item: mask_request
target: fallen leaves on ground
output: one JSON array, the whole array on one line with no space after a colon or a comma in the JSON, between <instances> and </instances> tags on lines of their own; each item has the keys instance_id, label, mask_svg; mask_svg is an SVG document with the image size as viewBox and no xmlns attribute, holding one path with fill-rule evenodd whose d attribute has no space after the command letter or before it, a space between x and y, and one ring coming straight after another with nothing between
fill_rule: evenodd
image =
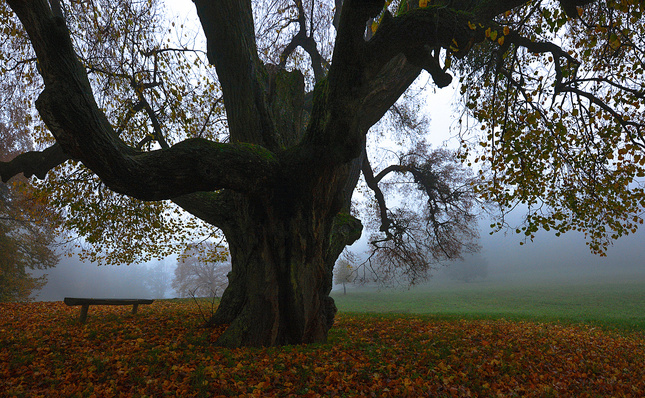
<instances>
[{"instance_id":1,"label":"fallen leaves on ground","mask_svg":"<svg viewBox=\"0 0 645 398\"><path fill-rule=\"evenodd\" d=\"M90 306L87 325L78 324L79 307L67 307L62 303L0 304L0 395L24 397L110 397L117 396L150 397L287 396L326 397L415 397L422 396L445 397L562 397L645 397L645 339L639 335L623 335L589 327L496 320L447 320L398 316L338 315L329 344L275 348L222 349L211 345L222 330L199 328L201 320L199 307L190 301L156 301L153 305L139 307L139 314L131 315L127 307Z\"/></svg>"}]
</instances>

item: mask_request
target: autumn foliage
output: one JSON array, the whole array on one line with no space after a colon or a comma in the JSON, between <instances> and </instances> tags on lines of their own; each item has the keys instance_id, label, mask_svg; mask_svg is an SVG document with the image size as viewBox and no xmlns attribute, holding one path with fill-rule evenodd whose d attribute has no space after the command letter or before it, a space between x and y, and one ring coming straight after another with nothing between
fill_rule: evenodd
<instances>
[{"instance_id":1,"label":"autumn foliage","mask_svg":"<svg viewBox=\"0 0 645 398\"><path fill-rule=\"evenodd\" d=\"M451 320L405 316L340 315L330 336L331 344L258 349L223 349L212 345L222 330L194 328L202 321L199 308L193 301L158 301L133 315L125 307L91 307L87 325L77 323L78 307L66 307L61 302L0 305L0 390L4 396L47 397L178 396L186 397L239 396L321 396L330 397L369 396L508 397L512 396L641 397L645 395L645 339L639 334L620 334L591 327L498 320Z\"/></svg>"},{"instance_id":2,"label":"autumn foliage","mask_svg":"<svg viewBox=\"0 0 645 398\"><path fill-rule=\"evenodd\" d=\"M26 178L16 178L8 183L0 182L0 302L28 301L32 293L42 288L46 282L46 276L34 277L29 272L54 267L58 261L58 257L52 248L60 220L59 214L52 208L47 194L37 190ZM15 127L16 121L26 118L24 111L19 110L0 111L0 162L15 157L19 151L33 148L28 134L24 129Z\"/></svg>"}]
</instances>

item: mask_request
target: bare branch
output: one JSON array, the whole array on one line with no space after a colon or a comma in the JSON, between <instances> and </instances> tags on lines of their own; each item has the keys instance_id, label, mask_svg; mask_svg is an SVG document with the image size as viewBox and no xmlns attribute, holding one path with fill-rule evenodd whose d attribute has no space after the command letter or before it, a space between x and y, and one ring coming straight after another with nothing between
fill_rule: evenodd
<instances>
[{"instance_id":1,"label":"bare branch","mask_svg":"<svg viewBox=\"0 0 645 398\"><path fill-rule=\"evenodd\" d=\"M371 166L367 157L365 157L363 161L362 171L366 182L368 186L374 193L376 199L379 206L379 210L381 220L381 224L380 231L385 233L389 236L389 232L390 226L392 222L388 217L388 210L386 205L385 198L378 184L378 180L374 177L373 172Z\"/></svg>"},{"instance_id":2,"label":"bare branch","mask_svg":"<svg viewBox=\"0 0 645 398\"><path fill-rule=\"evenodd\" d=\"M145 86L140 84L137 86L135 82L131 82L136 93L140 103L148 116L152 124L154 133L154 138L159 144L163 149L168 149L169 145L166 140L162 131L161 126L158 119L156 114L152 107L143 94Z\"/></svg>"},{"instance_id":3,"label":"bare branch","mask_svg":"<svg viewBox=\"0 0 645 398\"><path fill-rule=\"evenodd\" d=\"M602 109L611 115L611 116L624 130L630 138L633 144L645 150L645 143L642 142L643 138L642 132L645 128L645 124L628 120L622 115L603 101L594 95L574 87L568 86L568 85L561 88L560 92L569 92L585 98L593 104L597 105ZM637 131L633 131L634 128Z\"/></svg>"},{"instance_id":4,"label":"bare branch","mask_svg":"<svg viewBox=\"0 0 645 398\"><path fill-rule=\"evenodd\" d=\"M288 58L297 47L300 47L308 53L311 59L312 68L314 72L314 78L316 82L321 80L324 76L323 65L324 61L320 53L317 48L316 42L313 38L313 25L312 16L310 16L310 22L312 27L309 30L309 34L307 34L305 11L303 7L302 1L297 1L298 15L297 21L299 25L299 31L292 39L280 56L280 66L284 68ZM313 6L311 11L313 14Z\"/></svg>"}]
</instances>

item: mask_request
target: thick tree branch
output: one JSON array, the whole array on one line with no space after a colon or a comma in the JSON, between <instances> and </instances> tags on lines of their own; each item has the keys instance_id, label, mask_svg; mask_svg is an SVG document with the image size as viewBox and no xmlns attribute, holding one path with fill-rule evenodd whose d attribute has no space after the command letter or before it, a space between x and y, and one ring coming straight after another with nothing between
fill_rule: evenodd
<instances>
[{"instance_id":1,"label":"thick tree branch","mask_svg":"<svg viewBox=\"0 0 645 398\"><path fill-rule=\"evenodd\" d=\"M267 81L265 77L266 73L257 53L252 13L250 0L224 0L216 2L204 0L196 0L195 4L207 41L207 55L210 62L216 67L223 94L232 142L246 142L259 144L271 149L278 148L274 138L274 128L265 99Z\"/></svg>"},{"instance_id":2,"label":"thick tree branch","mask_svg":"<svg viewBox=\"0 0 645 398\"><path fill-rule=\"evenodd\" d=\"M360 130L356 116L361 105L361 99L358 95L365 82L365 61L362 55L365 44L363 37L366 20L379 12L383 5L383 1L346 0L343 4L338 26L338 32L331 64L326 80L316 85L311 120L304 141L309 147L318 148L317 152L326 154L326 161L333 163L344 163L359 156L363 148L365 131Z\"/></svg>"},{"instance_id":3,"label":"thick tree branch","mask_svg":"<svg viewBox=\"0 0 645 398\"><path fill-rule=\"evenodd\" d=\"M346 99L341 100L346 106L341 109L334 107L330 110L335 114L327 118L330 122L327 128L330 133L322 136L325 141L330 142L335 137L335 145L342 145L347 142L349 148L348 157L342 160L346 161L357 158L364 149L365 136L370 127L375 124L400 97L420 74L421 68L410 64L403 55L399 55L386 64L378 74L368 81L364 82L362 87L354 87L351 103ZM330 97L318 96L318 100L324 103L331 103ZM334 153L339 157L345 155L339 150ZM348 123L341 127L337 126L342 123ZM325 89L323 85L317 90ZM355 136L349 133L356 132Z\"/></svg>"},{"instance_id":4,"label":"thick tree branch","mask_svg":"<svg viewBox=\"0 0 645 398\"><path fill-rule=\"evenodd\" d=\"M63 19L54 17L46 0L9 0L9 4L19 17L29 36L41 66L45 87L36 103L41 116L59 144L68 155L81 161L101 178L104 183L114 191L145 200L167 199L198 191L209 191L226 188L244 192L258 192L271 184L277 161L269 151L255 145L245 144L223 144L201 139L186 140L166 150L142 153L126 145L118 136L95 102L87 75L75 53Z\"/></svg>"},{"instance_id":5,"label":"thick tree branch","mask_svg":"<svg viewBox=\"0 0 645 398\"><path fill-rule=\"evenodd\" d=\"M420 74L422 68L412 65L402 54L395 57L389 62L383 68L377 76L370 80L363 90L360 112L358 113L360 129L365 132L373 125L380 120L383 116L395 103Z\"/></svg>"},{"instance_id":6,"label":"thick tree branch","mask_svg":"<svg viewBox=\"0 0 645 398\"><path fill-rule=\"evenodd\" d=\"M12 160L7 162L0 162L0 176L3 182L7 182L11 178L16 175L22 173L28 178L34 176L44 179L48 171L70 159L64 152L62 148L58 143L42 151L30 151L19 155Z\"/></svg>"},{"instance_id":7,"label":"thick tree branch","mask_svg":"<svg viewBox=\"0 0 645 398\"><path fill-rule=\"evenodd\" d=\"M337 23L338 34L325 92L318 96L324 115L316 115L315 105L312 115L314 122L319 118L328 121L326 126L310 125L310 142L326 148L333 144L335 149L328 151L343 161L356 157L360 154L362 138L369 128L377 121L412 83L422 68L428 69L439 86L445 86L452 78L438 65L436 57L431 55L429 48L450 49L460 55L466 55L475 42L486 40L483 29L474 31L470 28L475 21L492 18L526 2L518 0L511 0L499 2L481 1L473 9L472 2L451 2L449 7L443 5L414 10L395 18L386 15L375 35L367 43L364 37L366 21L380 12L384 5L383 1L348 1L343 2L341 15Z\"/></svg>"},{"instance_id":8,"label":"thick tree branch","mask_svg":"<svg viewBox=\"0 0 645 398\"><path fill-rule=\"evenodd\" d=\"M419 8L395 18L384 18L376 32L368 44L367 56L371 67L377 70L381 68L394 57L399 54L404 54L410 62L431 72L436 66L430 56L430 49L438 47L457 49L456 56L465 55L469 50L475 40L475 32L468 27L468 22L480 20L471 14L443 7L432 7L423 9ZM478 40L484 40L482 34Z\"/></svg>"},{"instance_id":9,"label":"thick tree branch","mask_svg":"<svg viewBox=\"0 0 645 398\"><path fill-rule=\"evenodd\" d=\"M231 205L234 203L233 192L223 190L215 192L197 192L190 194L180 196L172 199L172 202L176 204L189 213L205 222L222 229L226 230L229 225L233 225L236 221L234 216L235 212Z\"/></svg>"},{"instance_id":10,"label":"thick tree branch","mask_svg":"<svg viewBox=\"0 0 645 398\"><path fill-rule=\"evenodd\" d=\"M54 16L64 18L64 15L61 7L60 0L51 0L51 6L52 12Z\"/></svg>"},{"instance_id":11,"label":"thick tree branch","mask_svg":"<svg viewBox=\"0 0 645 398\"><path fill-rule=\"evenodd\" d=\"M470 29L475 24L490 25L494 17L524 4L527 0L508 0L504 1L456 1L445 4L438 3L426 8L418 8L396 17L386 13L378 29L369 42L365 52L366 62L372 69L375 74L393 58L399 54L404 54L411 63L428 71L440 87L449 84L451 77L440 67L436 58L431 55L431 49L443 48L451 51L455 57L462 57L468 54L474 43L485 40L484 29Z\"/></svg>"},{"instance_id":12,"label":"thick tree branch","mask_svg":"<svg viewBox=\"0 0 645 398\"><path fill-rule=\"evenodd\" d=\"M367 20L380 12L384 4L384 0L344 0L338 26L338 33L334 49L331 68L328 76L331 92L338 90L340 95L351 91L363 83L363 74L366 63L364 56L365 47L364 34Z\"/></svg>"},{"instance_id":13,"label":"thick tree branch","mask_svg":"<svg viewBox=\"0 0 645 398\"><path fill-rule=\"evenodd\" d=\"M575 19L579 17L577 7L579 6L583 6L590 3L595 0L559 0L561 7L565 12L568 17Z\"/></svg>"}]
</instances>

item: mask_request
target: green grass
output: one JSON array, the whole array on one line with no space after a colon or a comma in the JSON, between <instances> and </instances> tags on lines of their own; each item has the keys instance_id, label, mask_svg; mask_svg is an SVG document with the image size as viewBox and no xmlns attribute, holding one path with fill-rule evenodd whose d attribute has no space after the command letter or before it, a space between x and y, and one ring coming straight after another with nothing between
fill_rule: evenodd
<instances>
[{"instance_id":1,"label":"green grass","mask_svg":"<svg viewBox=\"0 0 645 398\"><path fill-rule=\"evenodd\" d=\"M335 291L333 296L340 311L351 313L363 313L398 314L402 313L425 314L446 318L470 318L524 320L551 322L593 324L604 328L640 332L645 332L645 280L586 281L562 283L492 282L485 281L471 284L448 282L441 284L434 283L430 286L408 289L377 289L359 288L348 289L347 295Z\"/></svg>"}]
</instances>

